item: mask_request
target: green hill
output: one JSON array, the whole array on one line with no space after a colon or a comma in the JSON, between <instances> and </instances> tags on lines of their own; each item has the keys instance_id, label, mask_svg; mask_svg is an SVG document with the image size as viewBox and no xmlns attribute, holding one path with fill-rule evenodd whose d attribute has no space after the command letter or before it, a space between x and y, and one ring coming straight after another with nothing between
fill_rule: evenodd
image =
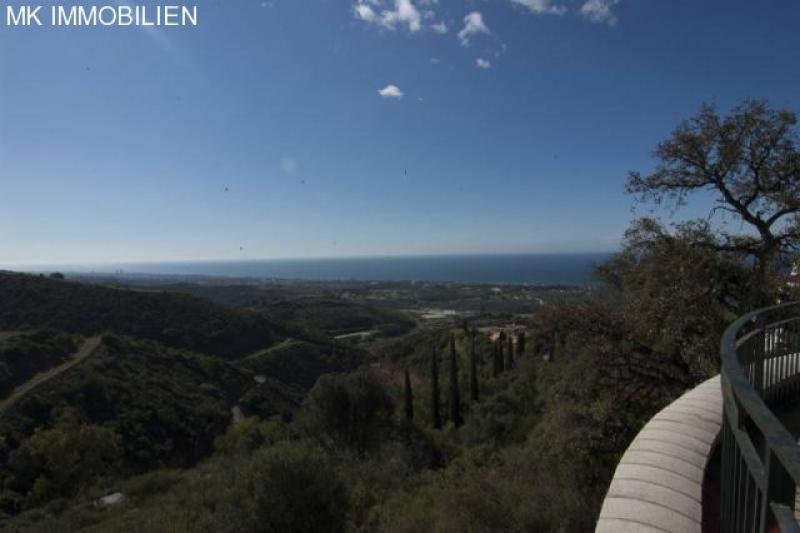
<instances>
[{"instance_id":1,"label":"green hill","mask_svg":"<svg viewBox=\"0 0 800 533\"><path fill-rule=\"evenodd\" d=\"M18 332L0 338L0 400L7 396L15 388L21 385L35 375L67 360L77 350L77 345L73 336L52 330L40 330L42 331Z\"/></svg>"},{"instance_id":2,"label":"green hill","mask_svg":"<svg viewBox=\"0 0 800 533\"><path fill-rule=\"evenodd\" d=\"M58 428L102 428L119 441L115 467L118 472L138 472L161 466L189 467L212 450L214 437L226 429L231 419L230 407L251 384L253 376L222 359L170 348L152 341L108 335L91 357L33 390L17 402L14 409L0 416L0 485L8 490L0 500L5 502L6 512L15 510L8 502L36 498L36 483L40 478L55 483L59 469L69 467L65 464L49 464L38 457L36 453L47 455L55 443L40 443L36 437Z\"/></svg>"},{"instance_id":3,"label":"green hill","mask_svg":"<svg viewBox=\"0 0 800 533\"><path fill-rule=\"evenodd\" d=\"M252 311L232 309L185 294L136 290L86 284L23 274L0 272L0 330L34 328L50 328L72 333L91 335L110 331L130 336L155 340L173 347L234 359L274 344L283 334L283 330L261 314Z\"/></svg>"},{"instance_id":4,"label":"green hill","mask_svg":"<svg viewBox=\"0 0 800 533\"><path fill-rule=\"evenodd\" d=\"M214 451L214 440L235 422L234 412L266 418L277 415L289 421L321 374L350 371L364 361L367 355L359 348L342 346L317 329L301 334L299 324L279 322L266 317L262 311L231 308L187 294L94 285L37 276L0 272L0 402L14 398L8 409L0 410L0 519L63 498L73 498L86 488L158 468L189 468ZM91 335L92 350L77 357L78 348Z\"/></svg>"}]
</instances>

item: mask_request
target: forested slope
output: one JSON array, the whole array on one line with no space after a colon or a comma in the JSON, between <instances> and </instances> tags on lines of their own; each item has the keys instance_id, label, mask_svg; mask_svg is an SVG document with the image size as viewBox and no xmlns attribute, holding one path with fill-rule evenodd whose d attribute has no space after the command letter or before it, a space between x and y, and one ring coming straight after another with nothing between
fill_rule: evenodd
<instances>
[{"instance_id":1,"label":"forested slope","mask_svg":"<svg viewBox=\"0 0 800 533\"><path fill-rule=\"evenodd\" d=\"M0 272L0 329L49 328L87 335L110 331L126 335L154 340L174 347L230 358L236 358L271 345L285 332L261 313L232 309L185 294L134 290L125 288L113 288L16 273Z\"/></svg>"}]
</instances>

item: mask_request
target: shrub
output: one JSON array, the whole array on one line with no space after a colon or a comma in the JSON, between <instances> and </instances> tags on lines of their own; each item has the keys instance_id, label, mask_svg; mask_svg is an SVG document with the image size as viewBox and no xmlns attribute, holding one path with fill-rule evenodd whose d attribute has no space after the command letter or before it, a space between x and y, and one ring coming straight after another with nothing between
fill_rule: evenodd
<instances>
[{"instance_id":1,"label":"shrub","mask_svg":"<svg viewBox=\"0 0 800 533\"><path fill-rule=\"evenodd\" d=\"M90 486L100 478L111 473L118 464L121 453L119 436L111 429L90 425L79 425L67 423L60 423L51 429L39 429L12 454L10 460L10 467L17 475L17 481L31 487L30 498L36 502L44 502L56 496L69 497Z\"/></svg>"},{"instance_id":2,"label":"shrub","mask_svg":"<svg viewBox=\"0 0 800 533\"><path fill-rule=\"evenodd\" d=\"M243 487L245 496L249 494L252 520L252 531L291 531L296 533L311 532L336 532L345 530L348 511L348 494L345 486L338 476L334 467L321 449L307 443L284 442L257 452L252 461Z\"/></svg>"},{"instance_id":3,"label":"shrub","mask_svg":"<svg viewBox=\"0 0 800 533\"><path fill-rule=\"evenodd\" d=\"M366 371L360 371L353 374L343 375L323 375L310 393L304 407L303 418L307 429L312 435L321 434L363 452L380 442L392 425L394 409L394 404L392 399L380 383Z\"/></svg>"}]
</instances>

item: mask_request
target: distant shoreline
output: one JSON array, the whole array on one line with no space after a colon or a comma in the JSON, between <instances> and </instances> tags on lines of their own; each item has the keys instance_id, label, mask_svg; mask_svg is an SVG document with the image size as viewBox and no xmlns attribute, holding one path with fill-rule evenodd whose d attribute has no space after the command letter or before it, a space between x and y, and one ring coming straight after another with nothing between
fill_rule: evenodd
<instances>
[{"instance_id":1,"label":"distant shoreline","mask_svg":"<svg viewBox=\"0 0 800 533\"><path fill-rule=\"evenodd\" d=\"M510 285L558 285L585 286L595 284L594 267L608 259L612 253L467 255L412 256L314 259L228 260L153 262L83 265L28 265L10 266L9 270L37 273L59 272L84 275L138 277L217 278L343 282L424 282Z\"/></svg>"}]
</instances>

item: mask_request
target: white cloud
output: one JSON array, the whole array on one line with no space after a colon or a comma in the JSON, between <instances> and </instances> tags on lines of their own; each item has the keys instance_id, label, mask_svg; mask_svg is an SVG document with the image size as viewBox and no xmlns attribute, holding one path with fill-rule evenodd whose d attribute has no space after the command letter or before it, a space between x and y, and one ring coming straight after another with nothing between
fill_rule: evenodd
<instances>
[{"instance_id":1,"label":"white cloud","mask_svg":"<svg viewBox=\"0 0 800 533\"><path fill-rule=\"evenodd\" d=\"M554 4L552 0L512 0L512 2L523 6L536 14L546 14L563 15L567 10L566 6L562 5Z\"/></svg>"},{"instance_id":2,"label":"white cloud","mask_svg":"<svg viewBox=\"0 0 800 533\"><path fill-rule=\"evenodd\" d=\"M458 36L464 46L468 45L471 36L483 33L487 34L491 32L485 24L482 16L480 12L475 11L470 13L464 17L464 27L459 31Z\"/></svg>"},{"instance_id":3,"label":"white cloud","mask_svg":"<svg viewBox=\"0 0 800 533\"><path fill-rule=\"evenodd\" d=\"M375 8L379 7L384 4L379 0L359 0L353 7L355 17L365 22L377 24L386 28L394 30L398 26L406 26L410 32L415 32L420 31L422 27L422 16L411 0L394 0L391 9L385 9L378 13Z\"/></svg>"},{"instance_id":4,"label":"white cloud","mask_svg":"<svg viewBox=\"0 0 800 533\"><path fill-rule=\"evenodd\" d=\"M383 11L382 16L385 25L389 26L393 26L398 23L401 24L407 24L410 31L415 32L421 30L421 16L419 12L413 4L411 0L395 0L395 9L392 11Z\"/></svg>"},{"instance_id":5,"label":"white cloud","mask_svg":"<svg viewBox=\"0 0 800 533\"><path fill-rule=\"evenodd\" d=\"M613 9L621 0L587 0L580 9L580 14L592 22L599 23L604 23L612 26L616 24L618 20Z\"/></svg>"},{"instance_id":6,"label":"white cloud","mask_svg":"<svg viewBox=\"0 0 800 533\"><path fill-rule=\"evenodd\" d=\"M430 59L430 63L435 64L439 64L441 60L435 57L431 57Z\"/></svg>"},{"instance_id":7,"label":"white cloud","mask_svg":"<svg viewBox=\"0 0 800 533\"><path fill-rule=\"evenodd\" d=\"M396 86L391 84L378 91L378 94L382 97L388 99L402 99L404 93Z\"/></svg>"},{"instance_id":8,"label":"white cloud","mask_svg":"<svg viewBox=\"0 0 800 533\"><path fill-rule=\"evenodd\" d=\"M361 20L369 23L373 23L378 22L378 17L373 8L366 4L361 3L354 6L354 13L356 17Z\"/></svg>"},{"instance_id":9,"label":"white cloud","mask_svg":"<svg viewBox=\"0 0 800 533\"><path fill-rule=\"evenodd\" d=\"M482 58L477 58L476 61L476 66L479 68L483 69L487 69L491 68L491 63L489 60Z\"/></svg>"},{"instance_id":10,"label":"white cloud","mask_svg":"<svg viewBox=\"0 0 800 533\"><path fill-rule=\"evenodd\" d=\"M448 28L445 22L441 20L441 22L434 24L431 25L431 28L436 32L440 34L444 34L448 32Z\"/></svg>"}]
</instances>

